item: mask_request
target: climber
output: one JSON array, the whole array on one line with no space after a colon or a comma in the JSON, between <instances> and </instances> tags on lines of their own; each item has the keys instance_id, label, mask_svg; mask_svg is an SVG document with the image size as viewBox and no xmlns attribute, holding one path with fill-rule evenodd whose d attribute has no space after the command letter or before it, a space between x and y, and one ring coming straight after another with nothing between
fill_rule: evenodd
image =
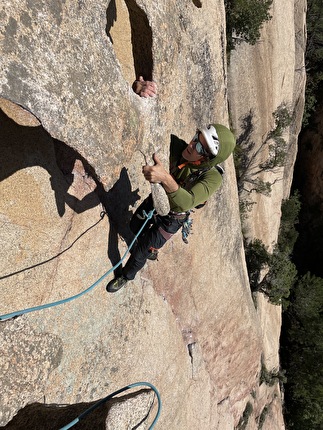
<instances>
[{"instance_id":1,"label":"climber","mask_svg":"<svg viewBox=\"0 0 323 430\"><path fill-rule=\"evenodd\" d=\"M116 292L129 281L134 279L137 272L142 269L148 259L153 260L157 259L158 250L179 230L188 219L191 210L196 207L202 206L221 185L223 169L216 165L227 159L235 147L235 138L228 128L219 124L212 124L197 130L195 135L189 144L175 136L171 134L170 153L170 174L166 171L157 155L153 155L155 166L146 165L141 169L145 179L152 183L161 183L167 194L171 209L168 215L164 216L157 215L153 218L151 223L146 225L138 240L136 245L123 269L121 275L116 277L107 284L107 292ZM143 201L134 214L130 223L130 227L134 234L138 232L144 221L143 210L147 213L153 209L153 201L151 195Z\"/></svg>"},{"instance_id":2,"label":"climber","mask_svg":"<svg viewBox=\"0 0 323 430\"><path fill-rule=\"evenodd\" d=\"M138 80L134 81L132 87L135 93L142 97L146 98L151 97L155 97L157 94L157 84L153 81L144 80L142 76L140 76Z\"/></svg>"}]
</instances>

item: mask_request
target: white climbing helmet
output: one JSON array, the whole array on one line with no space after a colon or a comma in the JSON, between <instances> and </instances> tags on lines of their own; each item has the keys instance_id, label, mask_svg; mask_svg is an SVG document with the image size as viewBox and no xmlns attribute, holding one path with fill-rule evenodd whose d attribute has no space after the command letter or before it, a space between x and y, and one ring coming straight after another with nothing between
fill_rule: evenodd
<instances>
[{"instance_id":1,"label":"white climbing helmet","mask_svg":"<svg viewBox=\"0 0 323 430\"><path fill-rule=\"evenodd\" d=\"M217 155L220 147L220 143L218 137L215 127L211 124L206 127L200 129L201 134L202 133L206 140L210 153L215 156Z\"/></svg>"}]
</instances>

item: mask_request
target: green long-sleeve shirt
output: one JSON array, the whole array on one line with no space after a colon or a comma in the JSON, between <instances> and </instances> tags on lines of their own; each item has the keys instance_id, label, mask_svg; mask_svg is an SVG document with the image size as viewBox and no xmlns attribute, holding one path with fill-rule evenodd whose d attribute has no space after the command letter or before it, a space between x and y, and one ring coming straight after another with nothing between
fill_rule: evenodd
<instances>
[{"instance_id":1,"label":"green long-sleeve shirt","mask_svg":"<svg viewBox=\"0 0 323 430\"><path fill-rule=\"evenodd\" d=\"M235 140L230 130L225 127L220 125L216 125L220 143L220 149L217 156L207 160L198 165L189 162L185 162L181 155L183 151L187 146L186 142L180 139L176 135L171 135L170 154L170 172L176 181L180 186L177 190L168 194L171 210L177 212L185 212L207 201L214 192L218 190L222 183L222 176L215 166L225 160L232 152L235 145ZM196 172L202 172L200 175Z\"/></svg>"}]
</instances>

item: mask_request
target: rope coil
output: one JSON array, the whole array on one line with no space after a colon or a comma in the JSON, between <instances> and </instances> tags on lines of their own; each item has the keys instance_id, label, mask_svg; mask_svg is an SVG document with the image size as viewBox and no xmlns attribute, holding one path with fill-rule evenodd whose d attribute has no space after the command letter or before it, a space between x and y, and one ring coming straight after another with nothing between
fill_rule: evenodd
<instances>
[{"instance_id":1,"label":"rope coil","mask_svg":"<svg viewBox=\"0 0 323 430\"><path fill-rule=\"evenodd\" d=\"M85 411L72 421L59 430L68 430L76 424L82 419L94 410L107 401L112 398L116 395L121 393L132 388L140 386L147 386L151 388L155 393L157 397L158 403L158 409L155 417L152 423L149 428L149 430L153 429L159 417L161 409L161 400L160 395L158 391L155 386L148 382L137 382L124 387L116 391L111 394L100 400Z\"/></svg>"}]
</instances>

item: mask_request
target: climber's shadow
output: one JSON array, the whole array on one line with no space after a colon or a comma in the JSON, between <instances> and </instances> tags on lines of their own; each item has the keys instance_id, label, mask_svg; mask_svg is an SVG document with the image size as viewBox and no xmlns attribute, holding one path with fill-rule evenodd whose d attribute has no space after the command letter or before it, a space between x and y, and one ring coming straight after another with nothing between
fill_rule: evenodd
<instances>
[{"instance_id":1,"label":"climber's shadow","mask_svg":"<svg viewBox=\"0 0 323 430\"><path fill-rule=\"evenodd\" d=\"M122 237L128 245L133 237L129 227L129 223L133 212L128 209L139 199L138 190L131 191L131 185L126 168L122 169L119 178L111 189L106 191L96 175L95 170L77 151L57 139L53 139L41 125L33 127L18 124L0 109L0 152L1 158L0 181L4 180L19 171L29 167L40 166L48 172L50 184L55 196L55 200L58 214L62 217L65 212L65 205L69 206L75 213L82 213L102 203L109 218L110 224L108 250L108 256L114 266L120 259L118 248L118 236ZM82 198L77 197L79 184L74 176L83 176L81 182L84 188L84 183L88 184L88 192L84 197L84 189L81 191ZM61 251L58 255L16 272L3 276L8 277L49 261L66 251ZM11 199L16 192L14 188L6 195L2 196L3 199ZM24 190L32 196L34 189L28 184ZM70 189L74 189L76 195L71 194ZM84 232L78 237L83 236Z\"/></svg>"},{"instance_id":2,"label":"climber's shadow","mask_svg":"<svg viewBox=\"0 0 323 430\"><path fill-rule=\"evenodd\" d=\"M35 403L27 405L17 413L11 421L1 428L7 430L23 430L27 429L40 430L57 430L62 428L81 415L88 409L92 407L97 401L82 403L67 405L48 405L40 403ZM115 404L119 404L132 399L141 394L150 392L148 390L142 389L137 392L111 399L105 402L90 413L84 416L76 425L77 429L82 430L105 430L107 422L109 412ZM131 427L131 430L135 430L141 426L148 417L143 411L142 417L138 418L138 422Z\"/></svg>"},{"instance_id":3,"label":"climber's shadow","mask_svg":"<svg viewBox=\"0 0 323 430\"><path fill-rule=\"evenodd\" d=\"M120 261L121 257L118 247L118 239L119 235L125 242L128 247L135 236L128 227L133 214L131 210L129 210L129 206L133 206L140 197L137 189L133 191L131 189L131 183L126 169L125 167L121 170L119 179L109 191L105 192L102 185L98 185L98 193L100 200L104 207L108 216L110 224L108 244L108 256L113 266ZM121 265L115 271L115 275L121 273Z\"/></svg>"},{"instance_id":4,"label":"climber's shadow","mask_svg":"<svg viewBox=\"0 0 323 430\"><path fill-rule=\"evenodd\" d=\"M134 205L140 198L137 190L132 191L131 183L125 166L121 170L119 178L108 192L104 188L91 165L78 153L73 149L68 147L63 143L55 140L55 149L57 162L67 181L71 184L73 180L72 170L76 160L80 160L83 165L86 174L90 176L92 180L95 184L95 188L84 197L79 199L65 192L64 200L75 212L79 213L96 206L101 202L109 219L110 225L108 243L108 256L113 266L119 262L121 257L118 248L118 238L121 237L129 246L134 236L129 227L130 220L132 216L132 211L128 208ZM116 269L116 275L121 270L121 266Z\"/></svg>"}]
</instances>

